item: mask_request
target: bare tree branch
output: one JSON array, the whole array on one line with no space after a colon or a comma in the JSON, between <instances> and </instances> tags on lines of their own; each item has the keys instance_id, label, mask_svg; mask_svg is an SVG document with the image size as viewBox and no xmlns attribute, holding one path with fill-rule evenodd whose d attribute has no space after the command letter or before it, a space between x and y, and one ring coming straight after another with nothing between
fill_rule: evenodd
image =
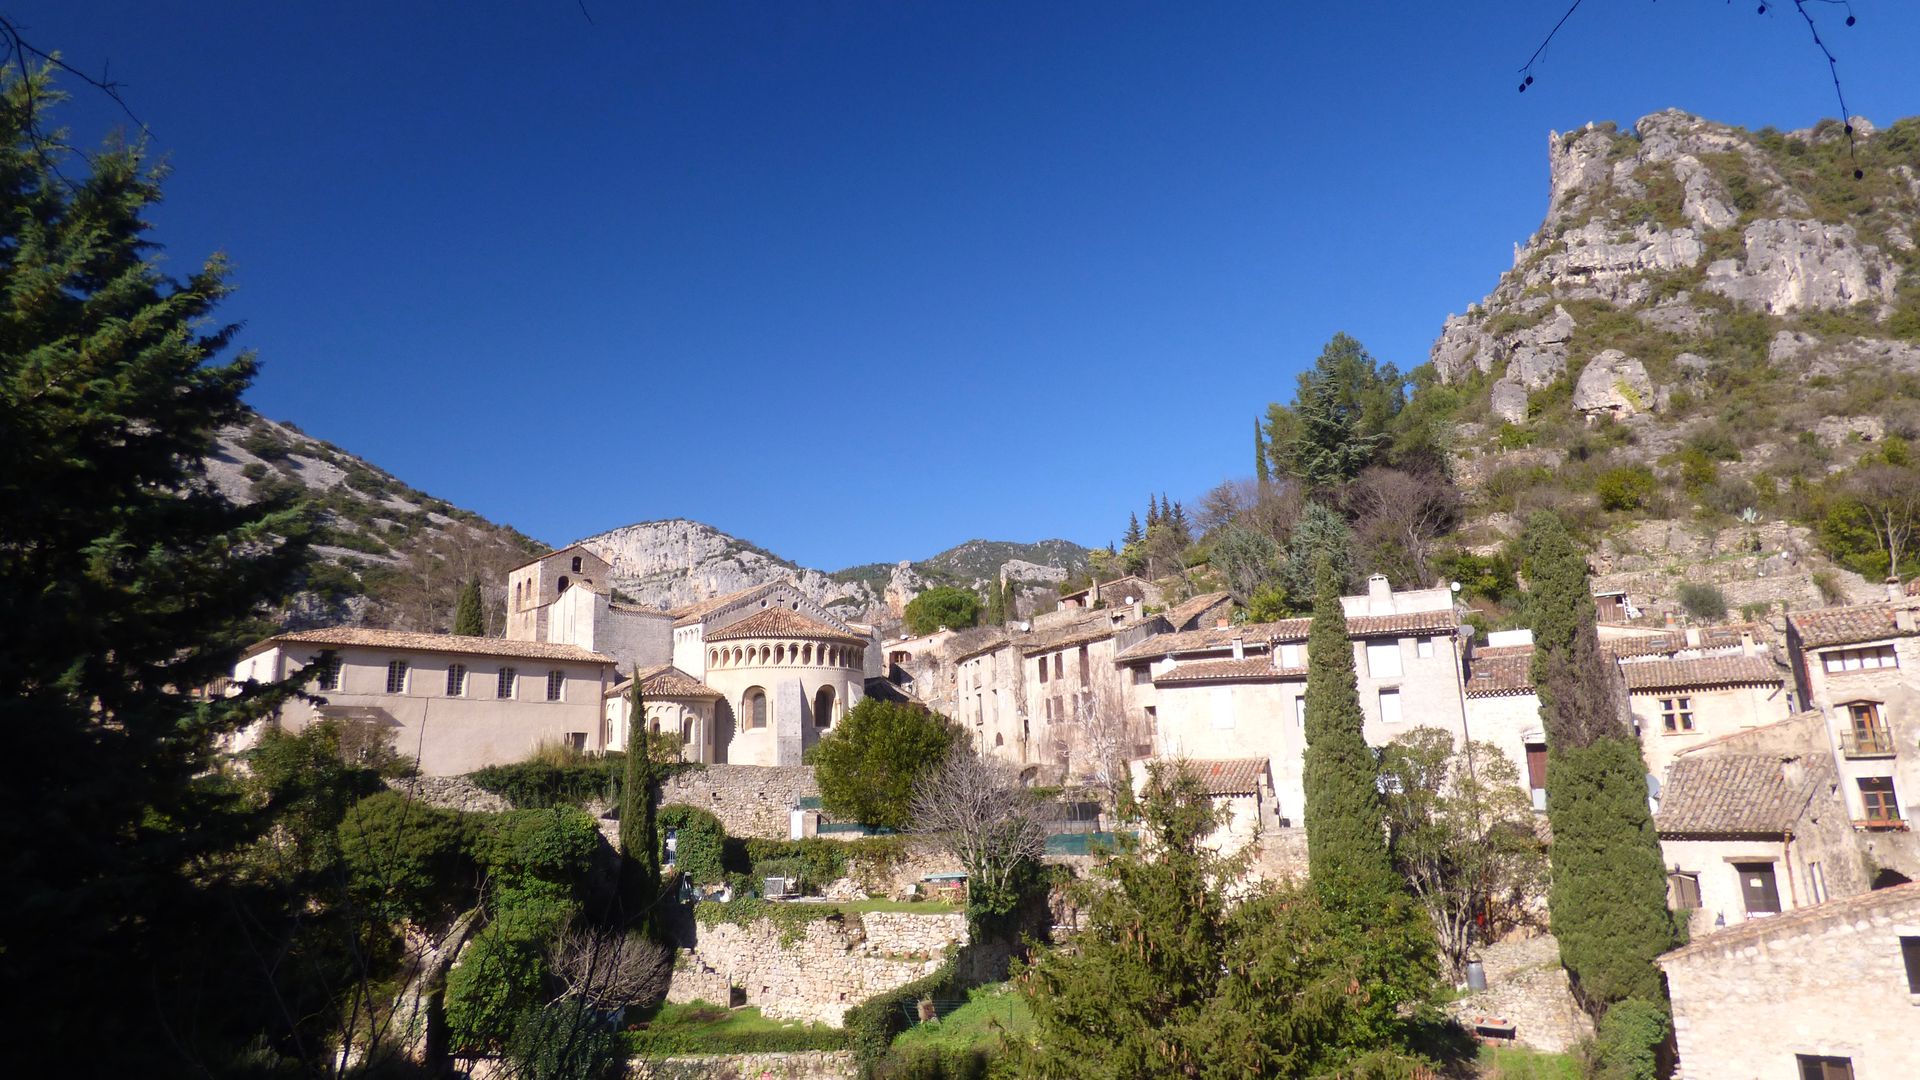
<instances>
[{"instance_id":1,"label":"bare tree branch","mask_svg":"<svg viewBox=\"0 0 1920 1080\"><path fill-rule=\"evenodd\" d=\"M968 874L969 894L975 904L1000 913L1010 909L1017 898L1017 883L1022 870L1044 858L1047 834L1036 797L1020 783L1016 770L996 759L982 758L963 746L955 748L941 767L917 789L912 804L916 831L959 861Z\"/></svg>"}]
</instances>

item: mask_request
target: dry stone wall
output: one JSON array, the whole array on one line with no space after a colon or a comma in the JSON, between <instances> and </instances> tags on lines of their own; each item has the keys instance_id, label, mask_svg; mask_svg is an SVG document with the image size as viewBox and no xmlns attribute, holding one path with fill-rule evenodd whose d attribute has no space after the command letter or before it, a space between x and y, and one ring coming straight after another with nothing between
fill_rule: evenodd
<instances>
[{"instance_id":1,"label":"dry stone wall","mask_svg":"<svg viewBox=\"0 0 1920 1080\"><path fill-rule=\"evenodd\" d=\"M809 922L796 940L770 921L760 920L743 926L725 923L699 924L696 943L678 961L668 995L670 1002L733 1002L758 1006L767 1017L842 1025L846 1011L872 996L916 980L937 970L947 955L969 941L964 914L848 913ZM731 988L739 988L745 999L732 998Z\"/></svg>"},{"instance_id":2,"label":"dry stone wall","mask_svg":"<svg viewBox=\"0 0 1920 1080\"><path fill-rule=\"evenodd\" d=\"M434 776L390 779L385 782L389 788L428 806L462 812L504 812L512 809L512 804L504 797L485 790L463 776Z\"/></svg>"},{"instance_id":3,"label":"dry stone wall","mask_svg":"<svg viewBox=\"0 0 1920 1080\"><path fill-rule=\"evenodd\" d=\"M706 810L719 818L729 836L786 839L790 836L790 811L801 799L819 796L812 766L759 766L728 764L711 764L682 771L663 784L660 805L684 804Z\"/></svg>"},{"instance_id":4,"label":"dry stone wall","mask_svg":"<svg viewBox=\"0 0 1920 1080\"><path fill-rule=\"evenodd\" d=\"M1592 1022L1573 1000L1567 974L1560 964L1557 941L1549 935L1505 941L1482 947L1480 957L1486 970L1487 990L1466 994L1451 1005L1451 1012L1471 1031L1478 1018L1497 1018L1515 1025L1515 1042L1538 1051L1565 1053L1593 1034Z\"/></svg>"},{"instance_id":5,"label":"dry stone wall","mask_svg":"<svg viewBox=\"0 0 1920 1080\"><path fill-rule=\"evenodd\" d=\"M852 1051L813 1051L809 1052L682 1056L651 1060L634 1058L629 1064L628 1076L637 1080L854 1080L859 1074Z\"/></svg>"}]
</instances>

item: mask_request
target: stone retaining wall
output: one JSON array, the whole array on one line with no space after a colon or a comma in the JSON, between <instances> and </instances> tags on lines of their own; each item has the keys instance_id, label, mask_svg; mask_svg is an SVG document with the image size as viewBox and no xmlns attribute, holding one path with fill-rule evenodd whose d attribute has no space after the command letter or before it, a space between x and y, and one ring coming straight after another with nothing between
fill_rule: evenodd
<instances>
[{"instance_id":1,"label":"stone retaining wall","mask_svg":"<svg viewBox=\"0 0 1920 1080\"><path fill-rule=\"evenodd\" d=\"M1476 1017L1500 1017L1516 1025L1514 1042L1536 1050L1563 1054L1594 1033L1589 1016L1574 1002L1565 970L1560 966L1557 941L1549 934L1531 938L1509 940L1482 947L1479 953L1487 976L1487 990L1463 996L1450 1006L1451 1011L1471 1031Z\"/></svg>"},{"instance_id":2,"label":"stone retaining wall","mask_svg":"<svg viewBox=\"0 0 1920 1080\"><path fill-rule=\"evenodd\" d=\"M465 812L503 812L513 809L512 804L504 797L485 790L463 776L431 776L385 780L389 788L423 804L437 808Z\"/></svg>"},{"instance_id":3,"label":"stone retaining wall","mask_svg":"<svg viewBox=\"0 0 1920 1080\"><path fill-rule=\"evenodd\" d=\"M731 986L744 991L744 1004L758 1006L767 1017L841 1025L846 1011L869 997L916 980L938 969L949 952L969 941L965 917L960 913L931 915L879 912L839 915L808 922L800 939L783 943L781 928L764 919L745 926L722 923L698 925L696 944L679 958L667 1000L727 1003Z\"/></svg>"},{"instance_id":4,"label":"stone retaining wall","mask_svg":"<svg viewBox=\"0 0 1920 1080\"><path fill-rule=\"evenodd\" d=\"M845 1050L754 1054L682 1056L651 1060L635 1058L629 1064L628 1076L637 1080L854 1080L859 1074L852 1052Z\"/></svg>"},{"instance_id":5,"label":"stone retaining wall","mask_svg":"<svg viewBox=\"0 0 1920 1080\"><path fill-rule=\"evenodd\" d=\"M722 823L729 836L786 839L791 835L790 812L802 798L819 796L812 766L761 766L730 764L710 764L681 771L662 785L660 805L686 804L713 813Z\"/></svg>"}]
</instances>

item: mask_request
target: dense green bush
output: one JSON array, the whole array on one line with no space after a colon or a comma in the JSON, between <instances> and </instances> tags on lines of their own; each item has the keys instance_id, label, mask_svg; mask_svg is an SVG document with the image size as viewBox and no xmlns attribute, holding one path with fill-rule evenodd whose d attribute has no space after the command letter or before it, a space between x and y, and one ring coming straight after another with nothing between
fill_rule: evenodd
<instances>
[{"instance_id":1,"label":"dense green bush","mask_svg":"<svg viewBox=\"0 0 1920 1080\"><path fill-rule=\"evenodd\" d=\"M844 876L873 878L904 859L908 848L904 837L870 837L848 842L814 837L793 840L774 840L758 838L727 839L724 858L726 871L747 876L756 889L767 875L787 876L799 880L803 891L813 892Z\"/></svg>"},{"instance_id":2,"label":"dense green bush","mask_svg":"<svg viewBox=\"0 0 1920 1080\"><path fill-rule=\"evenodd\" d=\"M505 797L518 809L540 809L557 806L579 807L596 798L617 802L620 776L624 766L624 755L615 753L597 757L583 758L571 764L556 764L539 760L487 767L470 774L468 778L485 790Z\"/></svg>"},{"instance_id":3,"label":"dense green bush","mask_svg":"<svg viewBox=\"0 0 1920 1080\"><path fill-rule=\"evenodd\" d=\"M486 869L491 890L490 905L501 911L531 903L570 903L579 897L591 872L600 837L595 821L584 812L568 808L523 810L479 817L474 842L474 853Z\"/></svg>"},{"instance_id":4,"label":"dense green bush","mask_svg":"<svg viewBox=\"0 0 1920 1080\"><path fill-rule=\"evenodd\" d=\"M1683 609L1696 619L1711 620L1723 619L1727 613L1728 607L1726 599L1721 590L1711 584L1695 582L1684 582L1677 589L1677 597Z\"/></svg>"},{"instance_id":5,"label":"dense green bush","mask_svg":"<svg viewBox=\"0 0 1920 1080\"><path fill-rule=\"evenodd\" d=\"M388 790L363 799L348 811L338 830L340 847L352 894L378 916L390 922L408 919L425 923L471 905L476 871L470 851L468 823L458 813L427 806Z\"/></svg>"},{"instance_id":6,"label":"dense green bush","mask_svg":"<svg viewBox=\"0 0 1920 1080\"><path fill-rule=\"evenodd\" d=\"M626 1036L629 1051L633 1056L655 1058L678 1055L768 1053L840 1050L848 1045L845 1031L821 1025L782 1025L752 1017L753 1010L745 1010L745 1014L703 1001L667 1007L662 1014Z\"/></svg>"},{"instance_id":7,"label":"dense green bush","mask_svg":"<svg viewBox=\"0 0 1920 1080\"><path fill-rule=\"evenodd\" d=\"M970 589L942 586L929 589L916 596L904 607L903 618L909 631L917 636L932 633L942 626L956 630L976 626L982 607L980 597Z\"/></svg>"},{"instance_id":8,"label":"dense green bush","mask_svg":"<svg viewBox=\"0 0 1920 1080\"><path fill-rule=\"evenodd\" d=\"M723 882L725 872L723 861L726 836L722 822L710 812L683 804L674 804L661 808L658 823L663 832L671 828L675 834L675 869L688 881L695 885L714 885Z\"/></svg>"},{"instance_id":9,"label":"dense green bush","mask_svg":"<svg viewBox=\"0 0 1920 1080\"><path fill-rule=\"evenodd\" d=\"M1630 999L1614 1005L1600 1021L1593 1049L1590 1075L1596 1080L1659 1080L1663 1075L1661 1064L1663 1050L1672 1031L1671 1015L1666 1003L1641 999Z\"/></svg>"},{"instance_id":10,"label":"dense green bush","mask_svg":"<svg viewBox=\"0 0 1920 1080\"><path fill-rule=\"evenodd\" d=\"M917 780L939 766L960 735L957 727L946 717L920 706L868 697L850 709L840 723L817 744L814 760L817 781L825 810L837 819L902 830L910 823L912 794Z\"/></svg>"},{"instance_id":11,"label":"dense green bush","mask_svg":"<svg viewBox=\"0 0 1920 1080\"><path fill-rule=\"evenodd\" d=\"M985 1050L927 1046L904 1046L891 1049L886 1056L874 1064L870 1071L873 1080L986 1080L991 1071L991 1057Z\"/></svg>"},{"instance_id":12,"label":"dense green bush","mask_svg":"<svg viewBox=\"0 0 1920 1080\"><path fill-rule=\"evenodd\" d=\"M625 1039L587 1003L574 997L556 1003L524 1010L516 1024L506 1054L518 1068L512 1075L518 1080L607 1080L624 1074Z\"/></svg>"},{"instance_id":13,"label":"dense green bush","mask_svg":"<svg viewBox=\"0 0 1920 1080\"><path fill-rule=\"evenodd\" d=\"M1603 509L1614 511L1629 511L1644 508L1657 490L1657 482L1651 471L1643 466L1617 466L1601 474L1595 484L1595 491Z\"/></svg>"},{"instance_id":14,"label":"dense green bush","mask_svg":"<svg viewBox=\"0 0 1920 1080\"><path fill-rule=\"evenodd\" d=\"M505 910L482 930L462 952L459 963L448 973L445 1001L446 1019L455 1048L464 1049L498 1046L512 1034L524 1013L545 1004L548 977L547 946L570 914L563 906L537 903Z\"/></svg>"}]
</instances>

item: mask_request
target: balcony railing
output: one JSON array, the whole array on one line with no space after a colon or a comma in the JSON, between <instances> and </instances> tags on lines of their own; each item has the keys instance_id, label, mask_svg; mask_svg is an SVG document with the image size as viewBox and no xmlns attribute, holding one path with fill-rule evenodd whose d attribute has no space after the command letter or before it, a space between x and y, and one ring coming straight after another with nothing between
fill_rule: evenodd
<instances>
[{"instance_id":1,"label":"balcony railing","mask_svg":"<svg viewBox=\"0 0 1920 1080\"><path fill-rule=\"evenodd\" d=\"M1867 730L1849 729L1842 731L1840 740L1843 757L1851 759L1886 758L1896 756L1896 744L1891 730L1885 727L1876 727Z\"/></svg>"},{"instance_id":2,"label":"balcony railing","mask_svg":"<svg viewBox=\"0 0 1920 1080\"><path fill-rule=\"evenodd\" d=\"M1874 831L1907 831L1909 827L1908 822L1901 817L1874 817L1863 819L1858 819L1853 822L1854 826L1859 829Z\"/></svg>"}]
</instances>

